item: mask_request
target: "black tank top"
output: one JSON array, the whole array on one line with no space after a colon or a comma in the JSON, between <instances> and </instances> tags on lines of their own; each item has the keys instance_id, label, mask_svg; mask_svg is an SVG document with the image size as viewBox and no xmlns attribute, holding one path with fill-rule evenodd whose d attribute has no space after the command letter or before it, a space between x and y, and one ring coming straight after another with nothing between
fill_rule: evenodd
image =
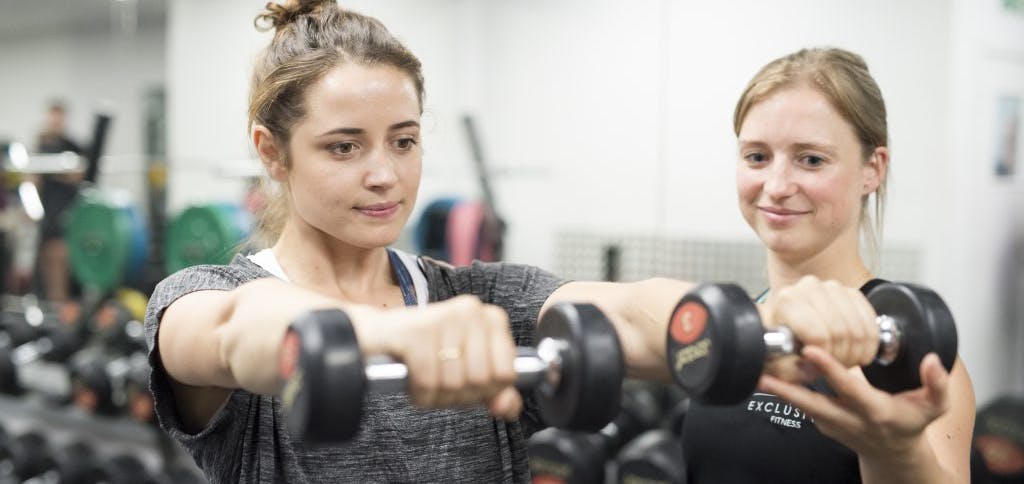
<instances>
[{"instance_id":1,"label":"black tank top","mask_svg":"<svg viewBox=\"0 0 1024 484\"><path fill-rule=\"evenodd\" d=\"M821 434L810 417L799 408L770 394L756 393L743 403L732 406L708 406L695 402L691 403L682 427L683 456L687 466L688 484L791 483L861 483L857 455L847 447ZM873 279L860 288L866 294L884 280ZM810 386L818 390L828 390L822 381Z\"/></svg>"}]
</instances>

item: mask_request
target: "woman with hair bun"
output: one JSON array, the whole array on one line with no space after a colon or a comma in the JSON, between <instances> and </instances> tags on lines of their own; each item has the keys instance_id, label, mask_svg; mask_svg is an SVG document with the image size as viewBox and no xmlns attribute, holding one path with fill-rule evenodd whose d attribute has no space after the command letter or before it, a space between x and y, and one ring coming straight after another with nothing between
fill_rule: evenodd
<instances>
[{"instance_id":1,"label":"woman with hair bun","mask_svg":"<svg viewBox=\"0 0 1024 484\"><path fill-rule=\"evenodd\" d=\"M629 376L667 380L665 337L669 315L691 283L660 278L630 283L569 282L524 264L478 263L458 268L391 249L413 209L420 179L422 150L420 124L425 88L419 60L375 19L339 8L334 1L292 1L268 4L256 26L275 29L272 41L256 62L251 88L249 122L252 142L266 172L281 188L263 211L257 228L271 247L253 254L236 256L229 265L188 267L160 282L150 300L145 322L156 412L162 428L192 456L211 482L529 482L525 440L540 424L533 398L514 389L514 346L533 346L535 324L544 308L558 301L592 302L610 316L621 342ZM360 431L354 440L325 447L308 447L288 432L279 399L283 385L277 366L288 325L300 314L320 308L343 308L350 319L363 355L390 355L410 368L408 394L376 394L366 397ZM872 320L845 317L827 308L786 319L797 324L825 318L857 329L864 338L842 341L849 346L878 345ZM823 296L824 290L856 307L868 305L858 293L811 283L791 292L795 301ZM786 304L765 313L765 318L785 318Z\"/></svg>"}]
</instances>

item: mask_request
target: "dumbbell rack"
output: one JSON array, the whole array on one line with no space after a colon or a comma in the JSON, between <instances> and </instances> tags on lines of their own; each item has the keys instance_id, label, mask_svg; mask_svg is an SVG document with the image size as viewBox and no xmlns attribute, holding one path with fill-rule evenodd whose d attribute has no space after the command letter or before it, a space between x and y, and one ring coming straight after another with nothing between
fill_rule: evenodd
<instances>
[{"instance_id":1,"label":"dumbbell rack","mask_svg":"<svg viewBox=\"0 0 1024 484\"><path fill-rule=\"evenodd\" d=\"M673 385L627 379L623 386L624 395L622 410L614 421L600 431L592 433L574 432L550 427L533 435L528 444L531 471L535 482L552 482L610 484L622 484L626 482L670 482L658 480L647 481L644 477L623 475L619 471L620 457L637 442L651 433L660 432L677 442L686 409L686 395ZM682 452L680 447L667 458L674 461L682 458Z\"/></svg>"},{"instance_id":2,"label":"dumbbell rack","mask_svg":"<svg viewBox=\"0 0 1024 484\"><path fill-rule=\"evenodd\" d=\"M108 417L90 414L74 406L55 406L40 395L30 394L20 397L0 395L0 425L4 426L9 434L16 435L32 430L43 433L53 447L75 440L83 441L92 446L101 459L120 454L129 454L138 458L153 475L159 475L164 468L172 465L188 467L201 475L192 460L156 426L144 424L122 417Z\"/></svg>"}]
</instances>

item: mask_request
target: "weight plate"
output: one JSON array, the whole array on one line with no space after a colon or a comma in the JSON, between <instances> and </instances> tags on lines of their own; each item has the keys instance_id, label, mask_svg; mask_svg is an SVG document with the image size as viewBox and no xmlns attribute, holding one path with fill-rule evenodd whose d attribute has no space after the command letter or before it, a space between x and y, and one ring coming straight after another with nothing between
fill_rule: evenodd
<instances>
[{"instance_id":1,"label":"weight plate","mask_svg":"<svg viewBox=\"0 0 1024 484\"><path fill-rule=\"evenodd\" d=\"M884 366L874 363L864 368L864 374L875 387L891 393L895 393L920 387L920 361L930 352L936 352L947 371L951 370L957 354L958 339L954 320L947 306L937 294L929 289L911 284L897 284L890 283L877 286L867 296L877 314L893 317L902 332L900 353L891 364Z\"/></svg>"},{"instance_id":2,"label":"weight plate","mask_svg":"<svg viewBox=\"0 0 1024 484\"><path fill-rule=\"evenodd\" d=\"M205 264L228 264L239 246L248 236L251 229L251 216L237 205L221 203L189 207L171 222L167 232L167 239L165 247L165 268L169 274L190 266Z\"/></svg>"},{"instance_id":3,"label":"weight plate","mask_svg":"<svg viewBox=\"0 0 1024 484\"><path fill-rule=\"evenodd\" d=\"M335 443L350 440L359 430L367 384L362 356L353 327L344 312L337 310L318 310L303 314L292 323L282 348L279 362L280 376L286 381L281 397L290 433L295 440L313 444Z\"/></svg>"},{"instance_id":4,"label":"weight plate","mask_svg":"<svg viewBox=\"0 0 1024 484\"><path fill-rule=\"evenodd\" d=\"M591 304L558 303L545 312L538 325L537 342L548 337L566 342L568 347L561 352L561 368L558 386L542 384L536 393L541 416L547 424L569 430L596 432L613 419L620 409L622 382L625 376L624 359L618 336L611 323L601 311Z\"/></svg>"},{"instance_id":5,"label":"weight plate","mask_svg":"<svg viewBox=\"0 0 1024 484\"><path fill-rule=\"evenodd\" d=\"M668 364L674 379L693 398L708 404L725 405L739 403L751 395L763 370L765 358L764 331L757 308L743 289L736 285L704 283L698 286L684 296L672 314L666 339Z\"/></svg>"},{"instance_id":6,"label":"weight plate","mask_svg":"<svg viewBox=\"0 0 1024 484\"><path fill-rule=\"evenodd\" d=\"M126 204L109 201L94 193L85 192L70 210L67 235L72 273L81 284L103 291L111 290L125 283L138 280L148 256L148 237L144 222L137 209Z\"/></svg>"},{"instance_id":7,"label":"weight plate","mask_svg":"<svg viewBox=\"0 0 1024 484\"><path fill-rule=\"evenodd\" d=\"M444 261L449 261L447 229L449 213L459 200L458 198L441 198L432 201L424 208L420 215L414 231L415 244L419 253L425 256Z\"/></svg>"}]
</instances>

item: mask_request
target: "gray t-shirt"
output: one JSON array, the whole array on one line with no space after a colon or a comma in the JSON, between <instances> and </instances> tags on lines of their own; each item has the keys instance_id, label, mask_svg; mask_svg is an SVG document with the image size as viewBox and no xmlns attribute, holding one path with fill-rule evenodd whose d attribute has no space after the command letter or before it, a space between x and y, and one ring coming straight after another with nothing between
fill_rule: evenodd
<instances>
[{"instance_id":1,"label":"gray t-shirt","mask_svg":"<svg viewBox=\"0 0 1024 484\"><path fill-rule=\"evenodd\" d=\"M231 290L247 282L272 275L246 258L239 256L228 266L196 266L177 272L160 283L150 299L145 324L152 374L151 386L161 427L193 457L212 483L269 482L321 483L348 482L418 482L527 483L530 478L527 463L525 439L541 426L535 401L527 396L523 416L514 423L494 419L482 408L432 410L412 407L405 394L371 395L366 398L360 434L352 441L329 447L306 447L294 441L288 433L279 398L235 390L204 430L192 435L184 431L177 411L169 379L163 368L156 344L158 325L165 309L181 296L200 290ZM421 258L421 266L428 281L431 302L469 293L507 310L516 346L532 346L535 324L544 301L565 281L534 267L502 263L474 263L468 267L454 268Z\"/></svg>"}]
</instances>

